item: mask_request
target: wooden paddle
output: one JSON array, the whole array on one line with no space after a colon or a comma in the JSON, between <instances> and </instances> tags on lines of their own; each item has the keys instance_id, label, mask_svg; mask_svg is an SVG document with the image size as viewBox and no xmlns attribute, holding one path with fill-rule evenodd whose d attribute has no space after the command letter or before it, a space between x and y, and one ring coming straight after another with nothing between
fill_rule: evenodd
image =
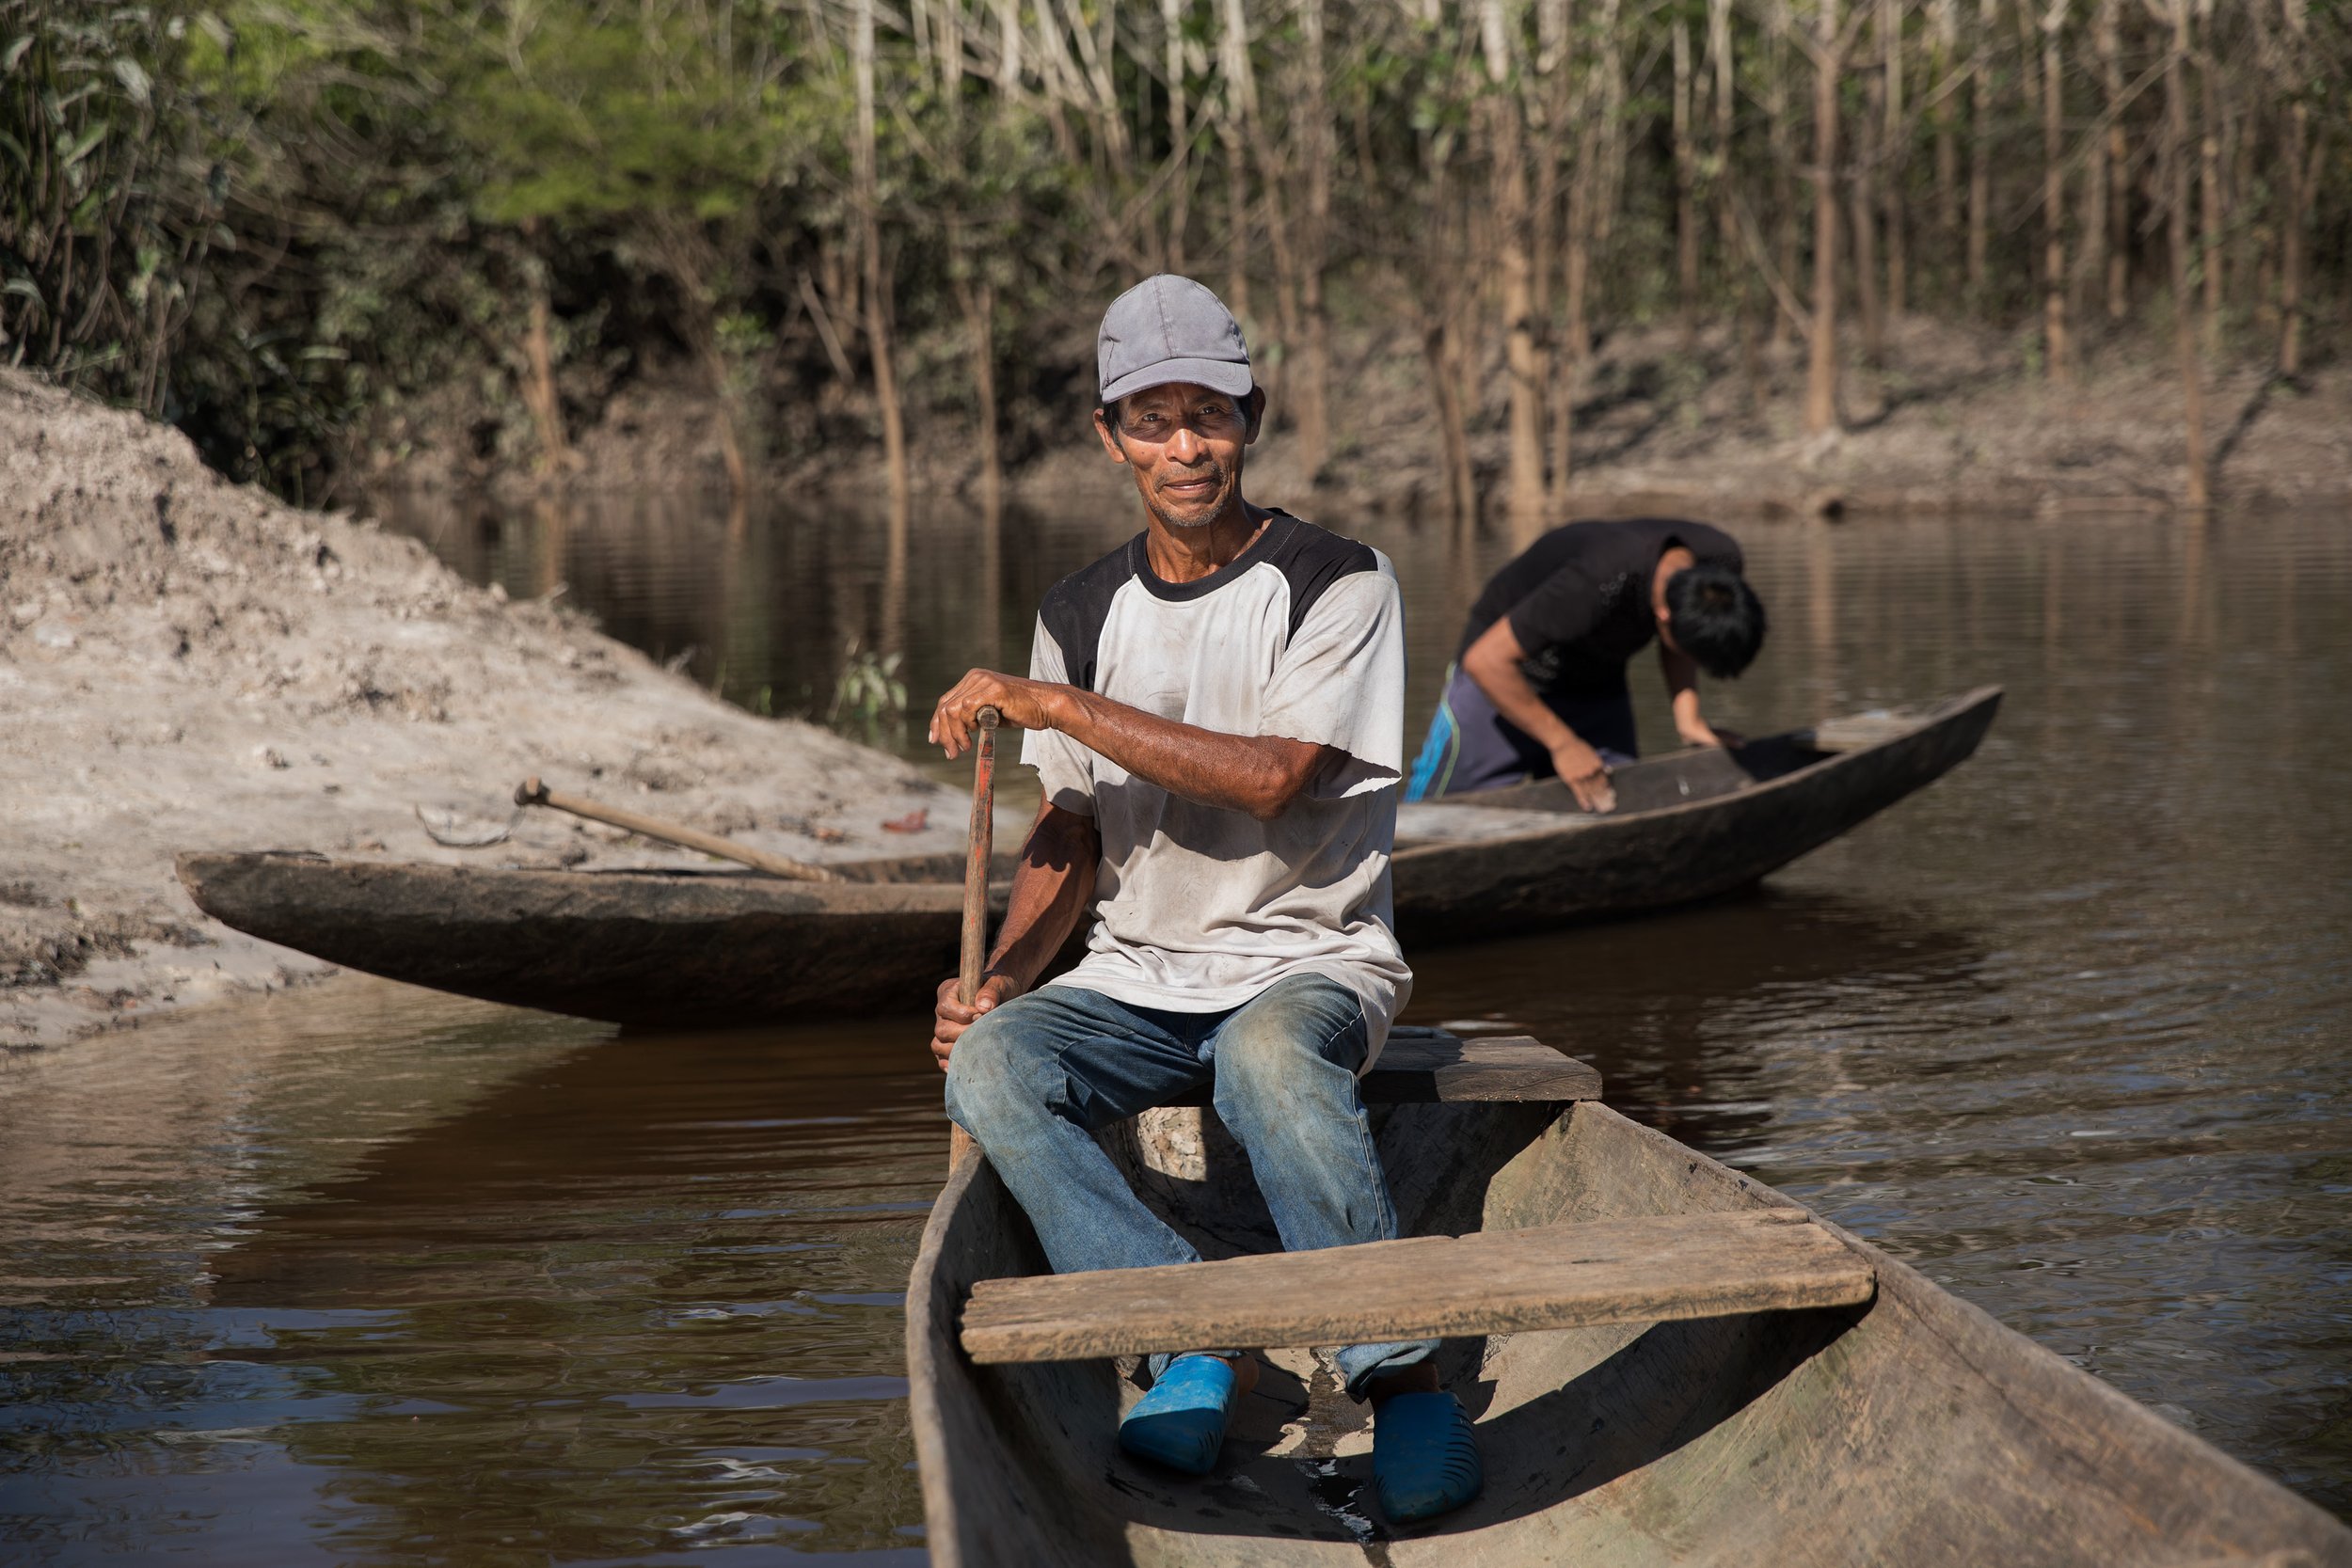
<instances>
[{"instance_id":1,"label":"wooden paddle","mask_svg":"<svg viewBox=\"0 0 2352 1568\"><path fill-rule=\"evenodd\" d=\"M963 895L958 997L967 1007L975 1002L980 987L987 951L988 881L993 851L994 739L1001 716L994 706L982 706L976 717L975 769ZM950 1169L977 1148L974 1139L960 1126L950 1122Z\"/></svg>"},{"instance_id":2,"label":"wooden paddle","mask_svg":"<svg viewBox=\"0 0 2352 1568\"><path fill-rule=\"evenodd\" d=\"M518 806L545 806L619 828L650 838L736 862L776 876L816 881L832 881L838 879L828 869L738 844L726 838L549 789L534 775L516 787L514 798Z\"/></svg>"}]
</instances>

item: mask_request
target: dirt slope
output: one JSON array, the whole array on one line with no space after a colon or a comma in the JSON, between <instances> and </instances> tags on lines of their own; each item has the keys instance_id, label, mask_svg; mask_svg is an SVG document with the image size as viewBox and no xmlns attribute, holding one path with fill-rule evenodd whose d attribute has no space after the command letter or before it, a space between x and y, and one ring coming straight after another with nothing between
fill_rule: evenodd
<instances>
[{"instance_id":1,"label":"dirt slope","mask_svg":"<svg viewBox=\"0 0 2352 1568\"><path fill-rule=\"evenodd\" d=\"M296 511L209 471L178 432L0 372L0 1047L53 1042L183 1003L326 974L326 966L230 931L194 910L171 874L172 853L185 847L289 847L398 858L533 865L708 863L543 812L517 818L508 842L473 851L441 847L424 832L417 807L496 824L509 818L508 791L525 774L808 860L960 848L963 813L959 800L894 759L799 721L761 720L722 703L557 606L512 603L464 583L417 544L340 517ZM887 832L882 823L928 807L929 828Z\"/></svg>"}]
</instances>

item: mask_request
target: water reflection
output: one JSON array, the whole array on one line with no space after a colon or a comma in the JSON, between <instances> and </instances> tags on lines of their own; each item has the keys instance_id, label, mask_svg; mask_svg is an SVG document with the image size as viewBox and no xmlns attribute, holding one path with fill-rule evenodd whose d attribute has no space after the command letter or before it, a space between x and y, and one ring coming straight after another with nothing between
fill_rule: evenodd
<instances>
[{"instance_id":1,"label":"water reflection","mask_svg":"<svg viewBox=\"0 0 2352 1568\"><path fill-rule=\"evenodd\" d=\"M1948 1027L1957 1009L1984 1001L1986 947L1967 930L1939 927L1915 911L1829 893L1774 891L1641 921L1429 953L1417 962L1412 1011L1417 1018L1456 1026L1522 1030L1565 1047L1601 1069L1609 1100L1637 1118L1727 1158L1752 1146L1774 1114L1762 1082L1777 1057L1802 1051L1807 1069L1835 1085L1847 1079L1844 1047L1872 1029L1928 1035Z\"/></svg>"},{"instance_id":2,"label":"water reflection","mask_svg":"<svg viewBox=\"0 0 2352 1568\"><path fill-rule=\"evenodd\" d=\"M333 1031L278 1013L261 1093L199 1131L144 1126L167 1111L116 1112L125 1129L80 1173L12 1186L0 1211L0 1272L21 1294L1 1333L0 1531L14 1562L144 1554L180 1534L224 1560L664 1561L723 1545L744 1562L851 1551L879 1567L923 1558L898 1345L903 1282L943 1158L935 1072L896 1027L664 1038L373 987ZM95 1090L44 1069L13 1085L12 1110L108 1125ZM202 1030L164 1030L141 1083L219 1055ZM130 1194L136 1232L104 1224L125 1171L179 1167L183 1192ZM121 1266L157 1238L188 1249L183 1259L141 1281ZM305 1054L337 1032L381 1053L346 1047L324 1073ZM250 1173L234 1194L201 1190L224 1163ZM17 1148L72 1143L37 1118ZM216 1141L229 1125L255 1155L241 1159Z\"/></svg>"},{"instance_id":3,"label":"water reflection","mask_svg":"<svg viewBox=\"0 0 2352 1568\"><path fill-rule=\"evenodd\" d=\"M2339 778L2352 741L2352 516L2225 516L2200 532L2161 520L1949 518L1740 530L1776 630L1756 668L1708 695L1710 714L1749 732L1996 681L2010 695L1980 753L1950 777L1739 900L1660 918L1422 956L1413 1018L1512 1023L1564 1041L1602 1067L1617 1104L1824 1208L2001 1318L2339 1513L2352 1506L2352 1132L2339 1037L2352 1002L2352 797ZM881 1565L920 1554L898 1349L898 1294L940 1159L937 1085L913 1018L803 1033L643 1038L382 987L342 1012L297 996L226 1023L191 1019L0 1071L0 1535L8 1561L76 1562L179 1547L224 1560L651 1561L838 1553ZM1126 534L1125 515L1002 515L917 511L897 576L882 518L728 510L669 497L516 511L412 507L389 519L511 594L564 590L614 631L750 705L821 713L852 644L870 651L898 624L917 711L971 662L1020 665L1043 590ZM1464 608L1504 545L1453 549L1442 519L1341 518L1398 562L1412 646L1408 725L1425 718ZM1646 667L1634 685L1648 743L1672 734L1661 690Z\"/></svg>"},{"instance_id":4,"label":"water reflection","mask_svg":"<svg viewBox=\"0 0 2352 1568\"><path fill-rule=\"evenodd\" d=\"M349 1471L334 1493L368 1513L330 1539L338 1550L377 1551L407 1540L476 1560L548 1554L630 1557L689 1545L787 1541L795 1551L885 1546L920 1517L895 1330L914 1241L944 1156L934 1124L937 1085L908 1055L833 1031L821 1038L773 1034L618 1038L513 1081L457 1117L369 1157L351 1177L262 1215L214 1265L215 1304L329 1312L361 1306L400 1313L398 1351L341 1329L279 1331L263 1361L305 1367L309 1395L349 1400L338 1420L284 1429L291 1457Z\"/></svg>"}]
</instances>

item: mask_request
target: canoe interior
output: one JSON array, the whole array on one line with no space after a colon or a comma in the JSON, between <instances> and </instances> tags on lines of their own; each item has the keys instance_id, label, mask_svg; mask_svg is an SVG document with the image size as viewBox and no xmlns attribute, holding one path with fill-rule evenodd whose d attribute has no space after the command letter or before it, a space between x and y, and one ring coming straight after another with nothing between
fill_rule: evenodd
<instances>
[{"instance_id":1,"label":"canoe interior","mask_svg":"<svg viewBox=\"0 0 2352 1568\"><path fill-rule=\"evenodd\" d=\"M1663 910L1741 891L1940 778L1974 752L1996 715L2002 691L1986 687L1912 710L1853 718L1751 743L1734 752L1709 748L1672 753L1619 770L1620 809L1605 816L1577 812L1564 784L1548 781L1452 800L1401 805L1394 869L1396 925L1407 950ZM1813 743L1817 734L1843 729L1830 751Z\"/></svg>"},{"instance_id":2,"label":"canoe interior","mask_svg":"<svg viewBox=\"0 0 2352 1568\"><path fill-rule=\"evenodd\" d=\"M935 1209L909 1299L914 1409L933 1559L943 1568L995 1564L2178 1564L2235 1560L2352 1564L2352 1536L2330 1518L1873 1251L1880 1292L1866 1306L1448 1342L1440 1369L1477 1419L1488 1486L1470 1508L1415 1530L1391 1531L1371 1500L1368 1431L1318 1356L1279 1351L1235 1418L1219 1471L1197 1482L1132 1463L1115 1449L1114 1424L1138 1390L1108 1361L974 1367L955 1341L956 1312L973 1279L1040 1271L1034 1237L984 1160L960 1163ZM1789 1200L1601 1106L1398 1105L1382 1116L1378 1140L1408 1234L1788 1205ZM1214 1256L1274 1244L1237 1149L1204 1111L1167 1110L1106 1135L1149 1200Z\"/></svg>"},{"instance_id":3,"label":"canoe interior","mask_svg":"<svg viewBox=\"0 0 2352 1568\"><path fill-rule=\"evenodd\" d=\"M1736 749L1692 748L1629 764L1610 771L1617 800L1613 816L1646 812L1721 798L1785 776L1837 755L1813 746L1810 729L1759 738ZM1586 816L1564 783L1552 777L1506 788L1445 799L1442 803L1484 810L1539 811L1570 816Z\"/></svg>"}]
</instances>

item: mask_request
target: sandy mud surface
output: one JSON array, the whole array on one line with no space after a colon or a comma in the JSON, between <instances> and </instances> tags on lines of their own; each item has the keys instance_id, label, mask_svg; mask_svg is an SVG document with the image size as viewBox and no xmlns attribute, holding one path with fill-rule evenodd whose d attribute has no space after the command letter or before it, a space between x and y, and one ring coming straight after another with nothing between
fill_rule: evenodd
<instances>
[{"instance_id":1,"label":"sandy mud surface","mask_svg":"<svg viewBox=\"0 0 2352 1568\"><path fill-rule=\"evenodd\" d=\"M807 724L747 715L613 640L562 604L514 603L464 583L416 543L336 516L296 511L213 473L176 430L81 402L26 377L0 372L0 1048L44 1044L136 1022L161 1008L320 977L330 966L225 928L192 906L172 873L173 853L187 848L295 848L370 857L552 867L711 863L545 810L516 814L510 793L523 776L808 861L961 849L964 802L895 759ZM448 848L426 832L429 817L446 838L509 830L502 843Z\"/></svg>"}]
</instances>

